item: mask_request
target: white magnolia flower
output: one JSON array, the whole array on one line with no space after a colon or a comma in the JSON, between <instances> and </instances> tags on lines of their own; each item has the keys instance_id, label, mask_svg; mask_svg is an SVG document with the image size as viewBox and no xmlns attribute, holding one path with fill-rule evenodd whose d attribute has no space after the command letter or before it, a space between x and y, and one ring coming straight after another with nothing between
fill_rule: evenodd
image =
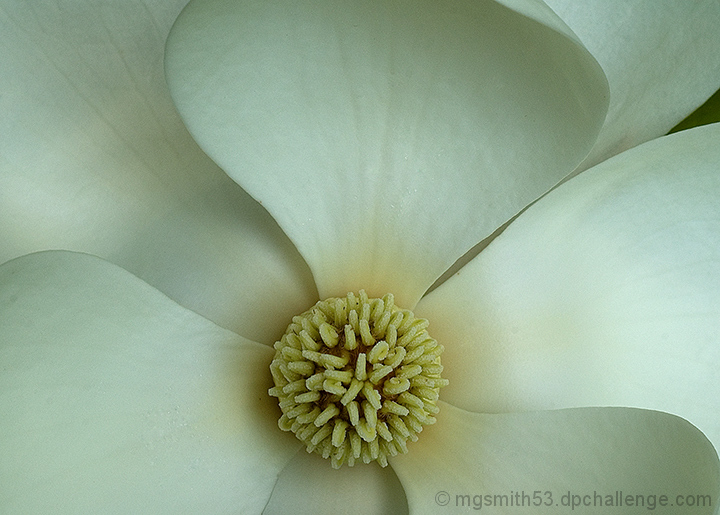
<instances>
[{"instance_id":1,"label":"white magnolia flower","mask_svg":"<svg viewBox=\"0 0 720 515\"><path fill-rule=\"evenodd\" d=\"M163 44L183 2L4 1L0 5L0 235L0 391L0 506L4 513L216 513L436 513L505 503L497 512L561 510L635 512L627 503L694 505L693 513L716 512L720 483L716 446L720 443L720 207L720 125L698 128L654 141L717 89L720 9L716 2L548 2L564 22L543 4L529 0L454 2L313 2L196 0L181 15L169 40L166 69L173 98L195 139L222 170L199 151L175 113L162 73ZM445 345L440 414L387 468L362 464L337 470L277 427L278 404L269 394L272 345L293 317L321 299L364 289L376 297L392 292L398 304L429 320L431 335ZM568 174L602 161L535 202L477 255L452 264ZM437 289L425 293L449 269Z\"/></svg>"}]
</instances>

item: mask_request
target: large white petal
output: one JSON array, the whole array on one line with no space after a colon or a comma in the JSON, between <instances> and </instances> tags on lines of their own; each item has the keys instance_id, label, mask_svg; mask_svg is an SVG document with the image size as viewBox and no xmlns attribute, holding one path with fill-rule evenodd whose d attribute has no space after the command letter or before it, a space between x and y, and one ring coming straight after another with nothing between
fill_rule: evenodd
<instances>
[{"instance_id":1,"label":"large white petal","mask_svg":"<svg viewBox=\"0 0 720 515\"><path fill-rule=\"evenodd\" d=\"M715 513L720 491L720 476L717 454L703 434L685 420L660 412L623 408L592 408L494 415L473 413L442 403L437 423L423 431L418 442L410 445L408 454L392 458L391 462L406 490L411 514L416 515L475 511L493 513L538 513L627 514L652 513L655 509L669 513L689 512L708 515Z\"/></svg>"},{"instance_id":2,"label":"large white petal","mask_svg":"<svg viewBox=\"0 0 720 515\"><path fill-rule=\"evenodd\" d=\"M272 342L291 315L317 300L310 272L274 221L197 147L183 126L169 98L163 72L163 49L168 30L186 0L102 2L70 0L40 0L30 3L9 0L0 3L0 169L0 262L34 251L55 248L78 250L99 255L128 269L187 306L248 337Z\"/></svg>"},{"instance_id":3,"label":"large white petal","mask_svg":"<svg viewBox=\"0 0 720 515\"><path fill-rule=\"evenodd\" d=\"M273 215L309 263L322 298L364 288L373 296L393 291L399 304L411 308L427 288L456 259L570 171L587 153L606 111L606 84L598 65L546 9L523 10L543 20L543 24L489 0L459 2L366 0L340 6L328 0L272 1L201 0L191 2L178 19L168 41L166 67L172 96L191 132L204 150Z\"/></svg>"},{"instance_id":4,"label":"large white petal","mask_svg":"<svg viewBox=\"0 0 720 515\"><path fill-rule=\"evenodd\" d=\"M720 1L655 0L545 0L572 29L601 65L607 76L610 87L610 104L607 118L593 150L580 168L586 168L634 146L664 134L713 94L720 85L720 30Z\"/></svg>"},{"instance_id":5,"label":"large white petal","mask_svg":"<svg viewBox=\"0 0 720 515\"><path fill-rule=\"evenodd\" d=\"M89 255L62 252L45 252L18 258L0 267L0 505L5 513L260 513L270 495L277 475L297 449L297 440L276 428L277 409L265 391L272 382L267 369L273 349L244 339L183 308L122 269Z\"/></svg>"},{"instance_id":6,"label":"large white petal","mask_svg":"<svg viewBox=\"0 0 720 515\"><path fill-rule=\"evenodd\" d=\"M442 359L450 385L442 390L444 400L481 413L598 405L636 406L672 412L687 418L720 447L720 188L720 123L678 133L637 147L577 176L532 206L470 264L420 302L416 314L429 318L431 333L447 347Z\"/></svg>"},{"instance_id":7,"label":"large white petal","mask_svg":"<svg viewBox=\"0 0 720 515\"><path fill-rule=\"evenodd\" d=\"M375 463L367 465L361 463L352 467L344 467L338 470L332 469L329 461L316 454L308 454L303 447L279 476L263 515L354 515L358 514L379 515L406 515L408 511L407 501L403 488L391 467L381 468Z\"/></svg>"}]
</instances>

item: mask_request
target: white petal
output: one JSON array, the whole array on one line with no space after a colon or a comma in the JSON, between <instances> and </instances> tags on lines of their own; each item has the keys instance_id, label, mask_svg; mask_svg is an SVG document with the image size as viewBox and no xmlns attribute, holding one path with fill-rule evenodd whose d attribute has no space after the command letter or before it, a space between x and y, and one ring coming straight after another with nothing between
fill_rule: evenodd
<instances>
[{"instance_id":1,"label":"white petal","mask_svg":"<svg viewBox=\"0 0 720 515\"><path fill-rule=\"evenodd\" d=\"M586 154L605 113L606 85L598 66L573 38L490 1L453 2L451 9L441 2L365 1L339 6L329 0L279 1L245 1L212 0L191 2L180 16L168 40L166 66L171 93L190 130L203 149L272 214L309 263L322 298L364 288L373 296L393 291L400 305L411 307L435 279L460 256L566 174Z\"/></svg>"},{"instance_id":2,"label":"white petal","mask_svg":"<svg viewBox=\"0 0 720 515\"><path fill-rule=\"evenodd\" d=\"M311 273L295 248L267 212L244 192L235 190L230 197L223 199L221 194L195 199L197 206L181 206L159 219L149 219L136 234L138 241L111 255L111 259L162 291L177 302L208 318L219 325L255 341L271 345L282 335L293 316L306 310L318 300L317 292Z\"/></svg>"},{"instance_id":3,"label":"white petal","mask_svg":"<svg viewBox=\"0 0 720 515\"><path fill-rule=\"evenodd\" d=\"M116 266L87 255L62 252L44 252L19 258L0 267L0 466L0 504L7 513L260 513L272 490L277 475L297 449L297 441L276 427L277 407L265 391L272 382L267 369L273 350L235 335L177 305L156 290Z\"/></svg>"},{"instance_id":4,"label":"white petal","mask_svg":"<svg viewBox=\"0 0 720 515\"><path fill-rule=\"evenodd\" d=\"M706 438L687 421L664 413L624 408L593 408L495 415L470 413L443 402L437 424L425 428L417 443L410 445L408 454L393 458L391 462L406 490L412 515L458 512L458 508L491 513L611 513L624 514L651 513L656 509L680 514L681 509L708 515L714 514L720 491L720 476L717 454Z\"/></svg>"},{"instance_id":5,"label":"white petal","mask_svg":"<svg viewBox=\"0 0 720 515\"><path fill-rule=\"evenodd\" d=\"M703 430L716 445L720 445L720 205L720 123L678 133L640 146L577 176L532 206L470 264L422 301L415 313L431 320L430 333L447 347L442 360L451 385L443 390L443 399L470 410L488 412L517 411L593 405L637 406L671 412L684 417Z\"/></svg>"},{"instance_id":6,"label":"white petal","mask_svg":"<svg viewBox=\"0 0 720 515\"><path fill-rule=\"evenodd\" d=\"M198 148L183 126L168 96L162 65L165 38L174 19L186 0L146 2L134 0L110 3L72 0L39 0L28 5L22 2L4 2L0 12L0 165L0 262L31 252L53 248L72 249L99 255L127 268L186 306L241 334L266 341L276 337L291 315L313 303L316 293L309 270L272 219ZM282 324L262 323L279 311ZM281 305L264 296L272 291L285 301ZM251 303L258 313L237 309Z\"/></svg>"},{"instance_id":7,"label":"white petal","mask_svg":"<svg viewBox=\"0 0 720 515\"><path fill-rule=\"evenodd\" d=\"M720 4L716 1L690 2L683 0L658 1L654 0L545 0L573 30L602 66L610 85L610 105L608 115L595 147L580 168L584 169L625 150L666 133L716 91L720 82L720 30Z\"/></svg>"},{"instance_id":8,"label":"white petal","mask_svg":"<svg viewBox=\"0 0 720 515\"><path fill-rule=\"evenodd\" d=\"M332 469L329 461L316 454L309 454L302 448L280 475L263 515L285 515L289 514L306 515L353 515L357 514L390 515L402 515L408 513L407 501L403 488L391 467L382 468L375 464L366 465L361 463L352 467L345 466L338 470Z\"/></svg>"}]
</instances>

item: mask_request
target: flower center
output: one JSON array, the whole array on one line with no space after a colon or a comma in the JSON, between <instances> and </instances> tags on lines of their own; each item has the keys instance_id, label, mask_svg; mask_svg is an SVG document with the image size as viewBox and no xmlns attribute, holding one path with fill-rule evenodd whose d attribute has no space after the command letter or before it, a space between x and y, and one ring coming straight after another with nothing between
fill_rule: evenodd
<instances>
[{"instance_id":1,"label":"flower center","mask_svg":"<svg viewBox=\"0 0 720 515\"><path fill-rule=\"evenodd\" d=\"M276 352L270 367L275 386L267 392L278 399L282 414L277 425L284 431L292 431L306 446L308 452L315 452L331 460L332 467L338 469L345 463L352 467L359 458L365 463L376 461L385 468L388 457L407 452L407 440L416 441L424 425L435 423L439 388L449 383L441 377L440 355L444 348L427 334L428 321L394 305L392 293L380 298L370 299L361 289L358 296L351 292L346 297L326 299L302 314L294 317L281 339L274 344Z\"/></svg>"}]
</instances>

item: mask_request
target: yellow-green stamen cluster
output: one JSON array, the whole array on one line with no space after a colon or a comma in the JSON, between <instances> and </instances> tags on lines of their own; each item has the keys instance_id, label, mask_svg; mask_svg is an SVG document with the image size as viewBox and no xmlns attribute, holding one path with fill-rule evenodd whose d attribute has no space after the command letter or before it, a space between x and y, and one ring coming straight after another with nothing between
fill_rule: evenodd
<instances>
[{"instance_id":1,"label":"yellow-green stamen cluster","mask_svg":"<svg viewBox=\"0 0 720 515\"><path fill-rule=\"evenodd\" d=\"M353 466L357 459L367 463L374 461L386 467L388 457L407 452L407 440L416 441L424 425L435 423L439 389L449 383L441 377L440 355L444 348L427 334L428 322L394 305L392 293L380 298L369 299L362 289L358 296L351 292L342 298L330 298L320 302L304 313L294 317L285 334L274 346L276 353L270 367L275 386L268 391L270 395L278 398L282 413L278 425L282 430L291 431L305 444L308 452L315 452L330 460L334 469L346 464Z\"/></svg>"}]
</instances>

